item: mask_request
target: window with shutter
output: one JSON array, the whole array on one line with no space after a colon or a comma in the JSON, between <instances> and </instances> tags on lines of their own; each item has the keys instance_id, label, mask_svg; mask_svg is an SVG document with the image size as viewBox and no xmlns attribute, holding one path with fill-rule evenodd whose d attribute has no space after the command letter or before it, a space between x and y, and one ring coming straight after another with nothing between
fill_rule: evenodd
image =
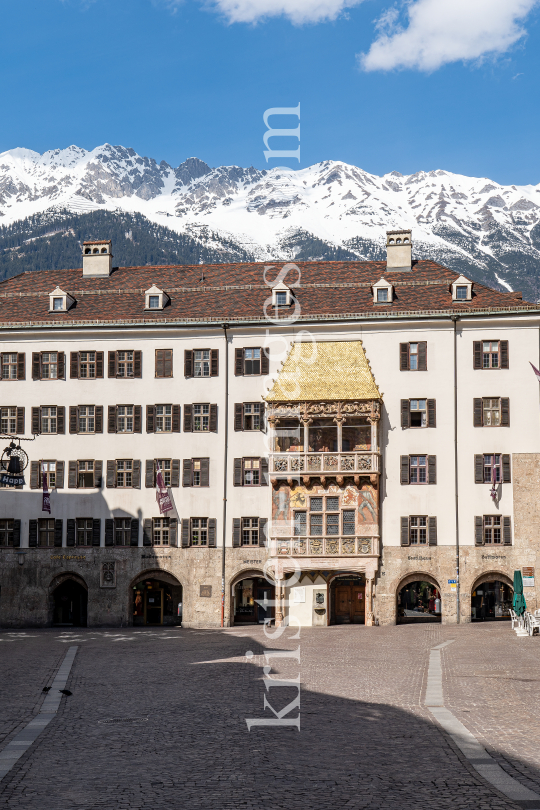
<instances>
[{"instance_id":1,"label":"window with shutter","mask_svg":"<svg viewBox=\"0 0 540 810\"><path fill-rule=\"evenodd\" d=\"M500 369L509 369L509 354L508 345L509 347L508 341L500 341Z\"/></svg>"},{"instance_id":2,"label":"window with shutter","mask_svg":"<svg viewBox=\"0 0 540 810\"><path fill-rule=\"evenodd\" d=\"M186 548L190 546L190 523L189 519L182 519L181 524L181 540L182 548Z\"/></svg>"},{"instance_id":3,"label":"window with shutter","mask_svg":"<svg viewBox=\"0 0 540 810\"><path fill-rule=\"evenodd\" d=\"M435 399L427 399L427 413L428 417L427 421L428 423L428 427L432 428L436 428L436 403Z\"/></svg>"},{"instance_id":4,"label":"window with shutter","mask_svg":"<svg viewBox=\"0 0 540 810\"><path fill-rule=\"evenodd\" d=\"M235 458L234 461L234 481L233 479L234 486L242 486L243 483L242 476L243 469L242 458Z\"/></svg>"},{"instance_id":5,"label":"window with shutter","mask_svg":"<svg viewBox=\"0 0 540 810\"><path fill-rule=\"evenodd\" d=\"M116 433L117 421L117 411L116 406L108 405L108 433Z\"/></svg>"},{"instance_id":6,"label":"window with shutter","mask_svg":"<svg viewBox=\"0 0 540 810\"><path fill-rule=\"evenodd\" d=\"M32 434L37 435L41 433L41 409L38 407L32 407Z\"/></svg>"},{"instance_id":7,"label":"window with shutter","mask_svg":"<svg viewBox=\"0 0 540 810\"><path fill-rule=\"evenodd\" d=\"M155 405L147 405L146 410L146 429L147 433L153 433L155 428L154 429L155 421Z\"/></svg>"},{"instance_id":8,"label":"window with shutter","mask_svg":"<svg viewBox=\"0 0 540 810\"><path fill-rule=\"evenodd\" d=\"M502 397L500 400L500 422L501 426L508 427L510 426L510 400L506 397Z\"/></svg>"},{"instance_id":9,"label":"window with shutter","mask_svg":"<svg viewBox=\"0 0 540 810\"><path fill-rule=\"evenodd\" d=\"M473 427L483 427L483 398L473 398Z\"/></svg>"},{"instance_id":10,"label":"window with shutter","mask_svg":"<svg viewBox=\"0 0 540 810\"><path fill-rule=\"evenodd\" d=\"M169 545L172 547L178 547L178 520L175 518L169 518Z\"/></svg>"},{"instance_id":11,"label":"window with shutter","mask_svg":"<svg viewBox=\"0 0 540 810\"><path fill-rule=\"evenodd\" d=\"M171 473L171 477L170 486L173 487L179 487L180 483L180 459L172 459Z\"/></svg>"},{"instance_id":12,"label":"window with shutter","mask_svg":"<svg viewBox=\"0 0 540 810\"><path fill-rule=\"evenodd\" d=\"M25 431L25 407L16 407L16 433L20 436L24 435Z\"/></svg>"},{"instance_id":13,"label":"window with shutter","mask_svg":"<svg viewBox=\"0 0 540 810\"><path fill-rule=\"evenodd\" d=\"M192 459L183 459L183 468L182 481L183 487L190 487L192 484Z\"/></svg>"},{"instance_id":14,"label":"window with shutter","mask_svg":"<svg viewBox=\"0 0 540 810\"><path fill-rule=\"evenodd\" d=\"M141 461L135 458L132 463L132 488L136 488L136 489L140 488L141 482Z\"/></svg>"},{"instance_id":15,"label":"window with shutter","mask_svg":"<svg viewBox=\"0 0 540 810\"><path fill-rule=\"evenodd\" d=\"M511 475L510 458L510 454L502 454L502 479L503 483L511 483Z\"/></svg>"},{"instance_id":16,"label":"window with shutter","mask_svg":"<svg viewBox=\"0 0 540 810\"><path fill-rule=\"evenodd\" d=\"M101 489L102 485L102 468L103 464L101 460L95 460L93 463L93 484L94 488Z\"/></svg>"},{"instance_id":17,"label":"window with shutter","mask_svg":"<svg viewBox=\"0 0 540 810\"><path fill-rule=\"evenodd\" d=\"M217 543L216 532L216 518L208 518L208 547L215 548Z\"/></svg>"},{"instance_id":18,"label":"window with shutter","mask_svg":"<svg viewBox=\"0 0 540 810\"><path fill-rule=\"evenodd\" d=\"M117 355L116 351L109 351L108 356L108 377L113 378L117 376Z\"/></svg>"},{"instance_id":19,"label":"window with shutter","mask_svg":"<svg viewBox=\"0 0 540 810\"><path fill-rule=\"evenodd\" d=\"M107 464L106 483L106 488L116 488L116 460L107 460Z\"/></svg>"},{"instance_id":20,"label":"window with shutter","mask_svg":"<svg viewBox=\"0 0 540 810\"><path fill-rule=\"evenodd\" d=\"M236 403L234 407L234 431L243 431L244 427L244 408L243 403Z\"/></svg>"},{"instance_id":21,"label":"window with shutter","mask_svg":"<svg viewBox=\"0 0 540 810\"><path fill-rule=\"evenodd\" d=\"M70 357L70 379L77 379L79 376L79 352L71 352Z\"/></svg>"},{"instance_id":22,"label":"window with shutter","mask_svg":"<svg viewBox=\"0 0 540 810\"><path fill-rule=\"evenodd\" d=\"M410 456L406 455L401 456L400 479L400 483L403 485L409 484L409 457Z\"/></svg>"},{"instance_id":23,"label":"window with shutter","mask_svg":"<svg viewBox=\"0 0 540 810\"><path fill-rule=\"evenodd\" d=\"M139 522L137 518L131 518L130 537L130 546L137 547L139 540Z\"/></svg>"},{"instance_id":24,"label":"window with shutter","mask_svg":"<svg viewBox=\"0 0 540 810\"><path fill-rule=\"evenodd\" d=\"M142 351L133 351L133 378L142 378Z\"/></svg>"},{"instance_id":25,"label":"window with shutter","mask_svg":"<svg viewBox=\"0 0 540 810\"><path fill-rule=\"evenodd\" d=\"M217 412L218 408L217 404L210 404L209 423L209 432L217 432Z\"/></svg>"},{"instance_id":26,"label":"window with shutter","mask_svg":"<svg viewBox=\"0 0 540 810\"><path fill-rule=\"evenodd\" d=\"M431 547L437 545L437 518L434 516L430 516L428 519L428 543Z\"/></svg>"},{"instance_id":27,"label":"window with shutter","mask_svg":"<svg viewBox=\"0 0 540 810\"><path fill-rule=\"evenodd\" d=\"M243 376L244 372L244 352L243 348L235 348L235 376Z\"/></svg>"},{"instance_id":28,"label":"window with shutter","mask_svg":"<svg viewBox=\"0 0 540 810\"><path fill-rule=\"evenodd\" d=\"M56 461L56 472L55 485L56 489L60 489L64 488L64 481L65 461Z\"/></svg>"},{"instance_id":29,"label":"window with shutter","mask_svg":"<svg viewBox=\"0 0 540 810\"><path fill-rule=\"evenodd\" d=\"M511 516L503 516L503 545L512 545Z\"/></svg>"},{"instance_id":30,"label":"window with shutter","mask_svg":"<svg viewBox=\"0 0 540 810\"><path fill-rule=\"evenodd\" d=\"M108 517L105 521L105 546L109 547L114 545L114 529L115 531L114 523L114 519Z\"/></svg>"},{"instance_id":31,"label":"window with shutter","mask_svg":"<svg viewBox=\"0 0 540 810\"><path fill-rule=\"evenodd\" d=\"M193 407L190 403L184 406L184 426L183 428L184 432L193 432Z\"/></svg>"},{"instance_id":32,"label":"window with shutter","mask_svg":"<svg viewBox=\"0 0 540 810\"><path fill-rule=\"evenodd\" d=\"M218 376L219 372L219 352L216 348L211 351L211 373L210 371L211 376Z\"/></svg>"},{"instance_id":33,"label":"window with shutter","mask_svg":"<svg viewBox=\"0 0 540 810\"><path fill-rule=\"evenodd\" d=\"M173 376L172 371L172 363L173 349L157 349L155 353L155 378L168 378Z\"/></svg>"},{"instance_id":34,"label":"window with shutter","mask_svg":"<svg viewBox=\"0 0 540 810\"><path fill-rule=\"evenodd\" d=\"M400 343L400 371L409 370L409 343Z\"/></svg>"},{"instance_id":35,"label":"window with shutter","mask_svg":"<svg viewBox=\"0 0 540 810\"><path fill-rule=\"evenodd\" d=\"M101 532L101 519L95 517L92 522L93 523L92 532L92 545L98 547L100 546Z\"/></svg>"},{"instance_id":36,"label":"window with shutter","mask_svg":"<svg viewBox=\"0 0 540 810\"><path fill-rule=\"evenodd\" d=\"M474 456L475 474L475 483L478 484L484 483L484 458L483 454L477 454Z\"/></svg>"},{"instance_id":37,"label":"window with shutter","mask_svg":"<svg viewBox=\"0 0 540 810\"><path fill-rule=\"evenodd\" d=\"M476 370L482 368L482 343L479 341L473 341L473 368Z\"/></svg>"},{"instance_id":38,"label":"window with shutter","mask_svg":"<svg viewBox=\"0 0 540 810\"><path fill-rule=\"evenodd\" d=\"M40 472L40 461L31 461L30 484L30 489L36 489L40 488L39 474Z\"/></svg>"},{"instance_id":39,"label":"window with shutter","mask_svg":"<svg viewBox=\"0 0 540 810\"><path fill-rule=\"evenodd\" d=\"M69 548L75 546L76 540L76 523L75 519L67 519L66 524L66 544Z\"/></svg>"},{"instance_id":40,"label":"window with shutter","mask_svg":"<svg viewBox=\"0 0 540 810\"><path fill-rule=\"evenodd\" d=\"M18 353L17 358L17 380L26 380L25 365L25 353Z\"/></svg>"},{"instance_id":41,"label":"window with shutter","mask_svg":"<svg viewBox=\"0 0 540 810\"><path fill-rule=\"evenodd\" d=\"M153 534L152 530L153 528L152 519L146 518L148 519L144 519L143 526L143 546L151 546L153 542Z\"/></svg>"},{"instance_id":42,"label":"window with shutter","mask_svg":"<svg viewBox=\"0 0 540 810\"><path fill-rule=\"evenodd\" d=\"M437 474L436 455L428 455L428 483L433 485L437 483Z\"/></svg>"},{"instance_id":43,"label":"window with shutter","mask_svg":"<svg viewBox=\"0 0 540 810\"><path fill-rule=\"evenodd\" d=\"M185 350L184 355L184 377L189 378L193 376L193 350Z\"/></svg>"},{"instance_id":44,"label":"window with shutter","mask_svg":"<svg viewBox=\"0 0 540 810\"><path fill-rule=\"evenodd\" d=\"M475 516L475 545L479 546L483 545L484 541L483 536L483 516Z\"/></svg>"},{"instance_id":45,"label":"window with shutter","mask_svg":"<svg viewBox=\"0 0 540 810\"><path fill-rule=\"evenodd\" d=\"M68 488L77 488L77 461L68 461Z\"/></svg>"},{"instance_id":46,"label":"window with shutter","mask_svg":"<svg viewBox=\"0 0 540 810\"><path fill-rule=\"evenodd\" d=\"M172 432L178 433L180 432L181 416L181 408L179 404L172 404Z\"/></svg>"},{"instance_id":47,"label":"window with shutter","mask_svg":"<svg viewBox=\"0 0 540 810\"><path fill-rule=\"evenodd\" d=\"M267 534L268 532L268 518L259 518L259 547L266 547L268 544Z\"/></svg>"},{"instance_id":48,"label":"window with shutter","mask_svg":"<svg viewBox=\"0 0 540 810\"><path fill-rule=\"evenodd\" d=\"M154 468L155 466L154 459L147 459L145 463L145 488L151 488L155 486L154 477Z\"/></svg>"}]
</instances>

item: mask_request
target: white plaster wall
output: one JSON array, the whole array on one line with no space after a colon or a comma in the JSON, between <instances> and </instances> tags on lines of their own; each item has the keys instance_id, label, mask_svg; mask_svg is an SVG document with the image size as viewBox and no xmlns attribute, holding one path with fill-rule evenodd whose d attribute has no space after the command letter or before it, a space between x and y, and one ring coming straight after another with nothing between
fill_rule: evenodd
<instances>
[{"instance_id":1,"label":"white plaster wall","mask_svg":"<svg viewBox=\"0 0 540 810\"><path fill-rule=\"evenodd\" d=\"M327 586L325 580L320 576L316 578L315 583L308 576L304 576L299 580L299 584L290 588L290 605L288 609L288 614L290 618L290 626L313 626L313 592L316 590L327 590ZM305 603L295 603L293 593L297 587L305 587ZM328 604L326 609L328 610Z\"/></svg>"}]
</instances>

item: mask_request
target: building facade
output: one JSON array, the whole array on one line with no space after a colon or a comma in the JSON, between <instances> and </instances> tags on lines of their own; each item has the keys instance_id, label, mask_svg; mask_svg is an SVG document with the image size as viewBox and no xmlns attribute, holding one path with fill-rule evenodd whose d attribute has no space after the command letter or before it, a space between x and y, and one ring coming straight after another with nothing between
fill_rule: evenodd
<instances>
[{"instance_id":1,"label":"building facade","mask_svg":"<svg viewBox=\"0 0 540 810\"><path fill-rule=\"evenodd\" d=\"M24 486L0 488L0 626L7 627L65 625L114 626L174 624L215 627L224 624L265 621L320 626L335 622L381 624L412 620L468 621L506 616L514 569L524 571L527 603L536 608L539 595L534 576L539 548L536 494L540 480L538 382L529 364L539 365L539 310L516 293L504 293L481 286L432 261L412 261L411 232L390 232L387 262L320 262L197 266L113 268L111 242L83 243L83 269L23 274L0 284L0 408L2 437L26 437L21 445L29 457ZM175 508L160 515L155 488L159 467ZM44 474L52 512L42 512Z\"/></svg>"}]
</instances>

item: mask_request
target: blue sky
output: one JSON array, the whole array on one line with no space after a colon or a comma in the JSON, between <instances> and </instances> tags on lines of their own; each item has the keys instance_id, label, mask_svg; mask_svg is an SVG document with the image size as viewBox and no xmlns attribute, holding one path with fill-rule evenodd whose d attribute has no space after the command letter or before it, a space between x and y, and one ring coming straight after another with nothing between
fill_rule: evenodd
<instances>
[{"instance_id":1,"label":"blue sky","mask_svg":"<svg viewBox=\"0 0 540 810\"><path fill-rule=\"evenodd\" d=\"M263 114L268 107L301 105L301 168L326 159L344 160L379 175L394 169L404 173L441 168L511 184L540 183L539 127L540 31L537 0L413 0L410 6L388 0L366 0L357 4L343 0L215 0L215 4L186 0L3 0L0 9L3 46L0 55L0 95L1 99L0 152L20 145L39 151L76 144L89 149L105 142L132 147L138 152L175 165L193 155L212 165L231 164L262 167L285 163L298 168L298 161L264 161Z\"/></svg>"}]
</instances>

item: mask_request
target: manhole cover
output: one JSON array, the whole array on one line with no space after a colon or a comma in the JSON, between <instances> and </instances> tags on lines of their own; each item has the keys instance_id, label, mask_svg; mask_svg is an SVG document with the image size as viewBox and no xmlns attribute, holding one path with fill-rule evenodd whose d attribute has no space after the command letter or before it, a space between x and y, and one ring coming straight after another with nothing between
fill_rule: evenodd
<instances>
[{"instance_id":1,"label":"manhole cover","mask_svg":"<svg viewBox=\"0 0 540 810\"><path fill-rule=\"evenodd\" d=\"M148 721L148 717L140 717L138 718L115 718L105 719L97 722L101 724L107 724L128 723L132 723L143 722Z\"/></svg>"}]
</instances>

